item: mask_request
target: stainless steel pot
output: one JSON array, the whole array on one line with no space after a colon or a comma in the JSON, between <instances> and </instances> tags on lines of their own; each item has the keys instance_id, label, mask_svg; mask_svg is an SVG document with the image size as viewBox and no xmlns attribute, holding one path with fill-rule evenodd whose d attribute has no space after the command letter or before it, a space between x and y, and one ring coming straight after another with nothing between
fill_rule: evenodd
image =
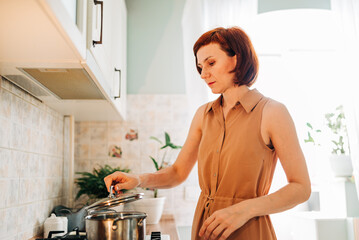
<instances>
[{"instance_id":1,"label":"stainless steel pot","mask_svg":"<svg viewBox=\"0 0 359 240\"><path fill-rule=\"evenodd\" d=\"M119 194L113 195L113 186L111 186L109 197L100 200L85 208L88 214L85 218L85 226L88 240L145 240L145 218L148 216L144 213L138 212L117 212L111 208L130 202L138 200L143 197L143 193L131 194Z\"/></svg>"},{"instance_id":2,"label":"stainless steel pot","mask_svg":"<svg viewBox=\"0 0 359 240\"><path fill-rule=\"evenodd\" d=\"M146 231L145 227L146 225L146 215L145 213L129 211L130 212L104 213L97 213L91 214L85 217L86 225L86 231L88 240L144 240Z\"/></svg>"}]
</instances>

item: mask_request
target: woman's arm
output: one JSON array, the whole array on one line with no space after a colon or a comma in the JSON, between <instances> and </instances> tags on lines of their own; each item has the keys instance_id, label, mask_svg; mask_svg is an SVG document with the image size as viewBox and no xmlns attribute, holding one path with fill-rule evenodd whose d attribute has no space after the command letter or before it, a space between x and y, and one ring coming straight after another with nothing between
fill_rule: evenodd
<instances>
[{"instance_id":1,"label":"woman's arm","mask_svg":"<svg viewBox=\"0 0 359 240\"><path fill-rule=\"evenodd\" d=\"M311 191L311 185L306 165L304 156L300 147L292 118L284 105L274 101L270 101L265 107L263 111L262 122L262 132L265 142L271 141L277 153L286 175L288 182L286 186L271 194L252 199L249 199L221 210L217 211L205 221L199 233L200 236L204 236L204 239L215 238L221 236L219 239L226 239L233 232L245 224L250 219L257 216L261 216L279 212L289 209L300 203L305 201L309 198Z\"/></svg>"},{"instance_id":2,"label":"woman's arm","mask_svg":"<svg viewBox=\"0 0 359 240\"><path fill-rule=\"evenodd\" d=\"M104 178L108 191L109 191L111 185L115 185L115 190L130 189L137 187L150 188L168 188L176 186L185 180L189 174L197 160L198 149L202 134L201 128L205 106L204 104L196 112L191 124L187 138L175 162L172 166L162 169L154 173L148 173L137 175L120 172L116 172Z\"/></svg>"},{"instance_id":3,"label":"woman's arm","mask_svg":"<svg viewBox=\"0 0 359 240\"><path fill-rule=\"evenodd\" d=\"M263 123L264 131L266 131L277 153L282 166L287 178L288 184L272 194L254 199L253 201L248 203L252 217L266 215L283 211L291 208L305 201L310 197L311 191L311 184L304 156L300 146L293 121L286 107L278 102L270 101L264 110L263 115Z\"/></svg>"}]
</instances>

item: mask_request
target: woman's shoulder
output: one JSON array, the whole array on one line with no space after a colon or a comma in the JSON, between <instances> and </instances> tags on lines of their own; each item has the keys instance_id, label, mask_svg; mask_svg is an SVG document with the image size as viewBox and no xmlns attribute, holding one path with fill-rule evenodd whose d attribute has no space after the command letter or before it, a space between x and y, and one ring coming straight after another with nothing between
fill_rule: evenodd
<instances>
[{"instance_id":1,"label":"woman's shoulder","mask_svg":"<svg viewBox=\"0 0 359 240\"><path fill-rule=\"evenodd\" d=\"M210 101L200 106L197 110L198 113L201 113L201 115L205 115L203 114L208 111L211 107L212 105L216 100L212 100L214 101Z\"/></svg>"},{"instance_id":2,"label":"woman's shoulder","mask_svg":"<svg viewBox=\"0 0 359 240\"><path fill-rule=\"evenodd\" d=\"M206 110L207 112L210 106L211 106L211 102L207 102L209 103L206 103L200 106L197 110L196 115L202 116L200 117L203 118L203 115L204 117Z\"/></svg>"},{"instance_id":3,"label":"woman's shoulder","mask_svg":"<svg viewBox=\"0 0 359 240\"><path fill-rule=\"evenodd\" d=\"M199 107L198 108L193 118L193 122L199 124L197 125L201 125L201 123L205 114L205 113L207 109L208 103L206 103L204 104Z\"/></svg>"},{"instance_id":4,"label":"woman's shoulder","mask_svg":"<svg viewBox=\"0 0 359 240\"><path fill-rule=\"evenodd\" d=\"M264 119L266 117L271 119L285 116L289 115L289 113L287 107L282 103L278 101L271 98L266 98L268 99L263 109L263 115Z\"/></svg>"},{"instance_id":5,"label":"woman's shoulder","mask_svg":"<svg viewBox=\"0 0 359 240\"><path fill-rule=\"evenodd\" d=\"M266 97L267 101L266 105L264 105L268 108L273 108L275 109L282 108L284 107L285 109L285 105L281 102L276 100L269 97Z\"/></svg>"}]
</instances>

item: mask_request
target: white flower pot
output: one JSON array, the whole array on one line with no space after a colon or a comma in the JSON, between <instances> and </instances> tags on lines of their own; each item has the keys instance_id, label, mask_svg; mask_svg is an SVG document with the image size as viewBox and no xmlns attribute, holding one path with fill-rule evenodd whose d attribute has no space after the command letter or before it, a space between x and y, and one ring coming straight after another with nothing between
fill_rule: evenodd
<instances>
[{"instance_id":1,"label":"white flower pot","mask_svg":"<svg viewBox=\"0 0 359 240\"><path fill-rule=\"evenodd\" d=\"M160 220L162 215L165 201L166 197L159 197L157 198L145 198L129 203L125 205L125 210L131 210L141 212L147 213L146 224L155 224L159 223Z\"/></svg>"},{"instance_id":2,"label":"white flower pot","mask_svg":"<svg viewBox=\"0 0 359 240\"><path fill-rule=\"evenodd\" d=\"M330 157L330 161L332 170L334 175L334 177L351 177L353 172L352 164L351 159L349 155L336 155L332 154Z\"/></svg>"}]
</instances>

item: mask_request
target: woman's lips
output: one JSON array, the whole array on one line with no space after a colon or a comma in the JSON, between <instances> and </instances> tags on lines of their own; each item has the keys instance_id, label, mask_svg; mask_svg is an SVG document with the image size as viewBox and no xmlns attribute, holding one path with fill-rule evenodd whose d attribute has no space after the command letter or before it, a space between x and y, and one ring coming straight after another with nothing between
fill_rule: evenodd
<instances>
[{"instance_id":1,"label":"woman's lips","mask_svg":"<svg viewBox=\"0 0 359 240\"><path fill-rule=\"evenodd\" d=\"M210 86L216 82L214 80L213 82L209 82L208 85Z\"/></svg>"}]
</instances>

